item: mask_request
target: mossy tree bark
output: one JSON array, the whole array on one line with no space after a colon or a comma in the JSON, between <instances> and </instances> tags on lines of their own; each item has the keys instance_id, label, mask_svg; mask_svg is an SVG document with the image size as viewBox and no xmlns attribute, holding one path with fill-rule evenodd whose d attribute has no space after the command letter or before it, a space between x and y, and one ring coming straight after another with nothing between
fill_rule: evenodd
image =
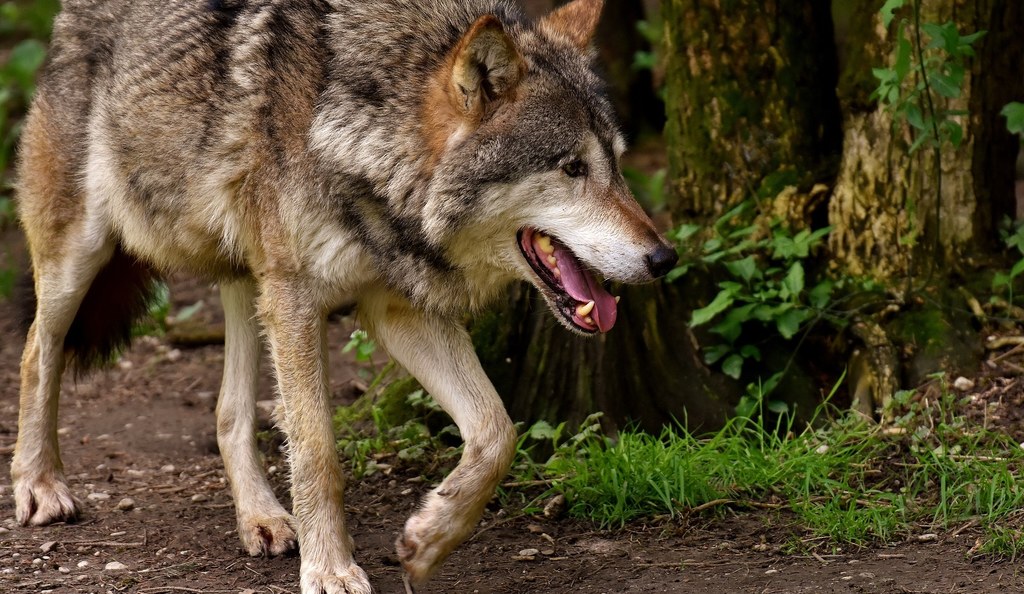
<instances>
[{"instance_id":1,"label":"mossy tree bark","mask_svg":"<svg viewBox=\"0 0 1024 594\"><path fill-rule=\"evenodd\" d=\"M959 151L945 145L941 150L941 182L936 182L936 166L931 149L908 154L913 139L905 122L894 125L893 116L869 97L878 84L870 68L889 63L895 44L896 23L886 30L873 3L854 3L845 16L850 22L841 50L844 60L838 90L844 115L844 149L839 178L828 212L833 229L829 242L837 271L845 274L894 281L914 276L924 277L972 268L973 256L994 246L995 229L1001 217L1015 214L1013 186L1017 140L1008 133L998 114L1002 105L1022 95L1024 80L1020 67L1024 57L1024 36L1020 36L1023 6L1015 0L921 0L921 22L956 22L962 34L986 29L989 33L975 44L978 56L969 63L961 98L946 102L933 93L937 109L967 110L972 116L962 119L964 138ZM911 19L909 8L903 15Z\"/></svg>"},{"instance_id":2,"label":"mossy tree bark","mask_svg":"<svg viewBox=\"0 0 1024 594\"><path fill-rule=\"evenodd\" d=\"M787 185L810 187L812 181L832 181L841 140L838 106L835 96L836 60L829 0L760 1L756 0L665 0L668 121L667 125L671 186L678 217L708 218L722 213L752 194L772 199Z\"/></svg>"}]
</instances>

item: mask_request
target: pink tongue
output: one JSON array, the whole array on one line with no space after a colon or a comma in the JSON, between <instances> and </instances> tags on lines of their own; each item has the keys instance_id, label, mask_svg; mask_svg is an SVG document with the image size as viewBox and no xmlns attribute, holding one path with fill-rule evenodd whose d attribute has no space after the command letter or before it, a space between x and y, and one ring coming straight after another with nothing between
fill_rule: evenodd
<instances>
[{"instance_id":1,"label":"pink tongue","mask_svg":"<svg viewBox=\"0 0 1024 594\"><path fill-rule=\"evenodd\" d=\"M617 304L613 296L604 289L589 272L582 269L579 262L569 250L557 242L552 241L561 275L561 281L568 294L576 300L584 304L592 300L596 304L590 315L601 332L606 332L612 328L615 323L617 315Z\"/></svg>"}]
</instances>

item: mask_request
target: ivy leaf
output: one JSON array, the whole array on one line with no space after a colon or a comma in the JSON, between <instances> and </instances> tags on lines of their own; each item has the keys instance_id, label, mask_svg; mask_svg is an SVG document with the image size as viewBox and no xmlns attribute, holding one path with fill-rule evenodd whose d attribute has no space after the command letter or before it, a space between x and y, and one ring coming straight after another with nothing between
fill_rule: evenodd
<instances>
[{"instance_id":1,"label":"ivy leaf","mask_svg":"<svg viewBox=\"0 0 1024 594\"><path fill-rule=\"evenodd\" d=\"M665 282L671 283L685 275L688 271L690 267L690 264L685 264L672 269L665 277Z\"/></svg>"},{"instance_id":2,"label":"ivy leaf","mask_svg":"<svg viewBox=\"0 0 1024 594\"><path fill-rule=\"evenodd\" d=\"M975 53L972 47L974 42L988 34L986 30L982 30L975 33L959 37L959 50L962 55L974 57Z\"/></svg>"},{"instance_id":3,"label":"ivy leaf","mask_svg":"<svg viewBox=\"0 0 1024 594\"><path fill-rule=\"evenodd\" d=\"M747 359L753 359L757 361L761 361L761 352L757 347L753 345L748 344L741 347L740 352L741 356Z\"/></svg>"},{"instance_id":4,"label":"ivy leaf","mask_svg":"<svg viewBox=\"0 0 1024 594\"><path fill-rule=\"evenodd\" d=\"M690 224L681 224L671 235L677 243L681 243L688 239L695 234L702 228L700 225Z\"/></svg>"},{"instance_id":5,"label":"ivy leaf","mask_svg":"<svg viewBox=\"0 0 1024 594\"><path fill-rule=\"evenodd\" d=\"M1015 265L1012 268L1010 272L1010 280L1014 279L1024 271L1024 259L1022 259L1017 261Z\"/></svg>"},{"instance_id":6,"label":"ivy leaf","mask_svg":"<svg viewBox=\"0 0 1024 594\"><path fill-rule=\"evenodd\" d=\"M895 11L901 9L905 4L906 0L887 0L880 11L884 25L887 29L895 17Z\"/></svg>"},{"instance_id":7,"label":"ivy leaf","mask_svg":"<svg viewBox=\"0 0 1024 594\"><path fill-rule=\"evenodd\" d=\"M779 414L784 414L789 411L789 407L787 403L783 401L777 400L770 400L767 404L768 410L774 413Z\"/></svg>"},{"instance_id":8,"label":"ivy leaf","mask_svg":"<svg viewBox=\"0 0 1024 594\"><path fill-rule=\"evenodd\" d=\"M540 441L553 440L556 436L555 428L548 423L548 422L541 420L533 424L529 429L527 433L531 439Z\"/></svg>"},{"instance_id":9,"label":"ivy leaf","mask_svg":"<svg viewBox=\"0 0 1024 594\"><path fill-rule=\"evenodd\" d=\"M743 259L724 263L726 268L732 275L740 278L745 281L748 282L758 274L757 265L754 256L750 255Z\"/></svg>"},{"instance_id":10,"label":"ivy leaf","mask_svg":"<svg viewBox=\"0 0 1024 594\"><path fill-rule=\"evenodd\" d=\"M928 80L934 90L941 96L952 99L960 97L964 74L963 68L951 63L949 70L949 74L937 71L930 71L928 74Z\"/></svg>"},{"instance_id":11,"label":"ivy leaf","mask_svg":"<svg viewBox=\"0 0 1024 594\"><path fill-rule=\"evenodd\" d=\"M734 301L733 292L728 290L721 290L710 304L702 308L693 311L690 326L695 327L705 324L731 306Z\"/></svg>"},{"instance_id":12,"label":"ivy leaf","mask_svg":"<svg viewBox=\"0 0 1024 594\"><path fill-rule=\"evenodd\" d=\"M963 139L963 128L958 122L951 120L947 120L942 122L942 127L946 132L949 140L954 148L959 148Z\"/></svg>"},{"instance_id":13,"label":"ivy leaf","mask_svg":"<svg viewBox=\"0 0 1024 594\"><path fill-rule=\"evenodd\" d=\"M911 103L906 106L905 114L907 122L916 129L920 131L925 131L926 127L920 107L916 103Z\"/></svg>"},{"instance_id":14,"label":"ivy leaf","mask_svg":"<svg viewBox=\"0 0 1024 594\"><path fill-rule=\"evenodd\" d=\"M721 336L730 344L734 344L742 332L743 323L751 319L751 312L756 306L756 304L748 304L736 308L730 309L725 315L721 322L713 327L711 331Z\"/></svg>"},{"instance_id":15,"label":"ivy leaf","mask_svg":"<svg viewBox=\"0 0 1024 594\"><path fill-rule=\"evenodd\" d=\"M1001 115L1007 118L1007 127L1010 132L1016 134L1024 134L1024 103L1018 102L1012 102L1004 106L1001 111Z\"/></svg>"},{"instance_id":16,"label":"ivy leaf","mask_svg":"<svg viewBox=\"0 0 1024 594\"><path fill-rule=\"evenodd\" d=\"M779 333L787 340L792 338L799 330L804 321L808 318L809 314L806 309L792 308L785 312L776 319L776 326Z\"/></svg>"},{"instance_id":17,"label":"ivy leaf","mask_svg":"<svg viewBox=\"0 0 1024 594\"><path fill-rule=\"evenodd\" d=\"M722 368L723 372L730 377L738 380L742 372L744 361L743 357L738 354L732 354L723 363Z\"/></svg>"},{"instance_id":18,"label":"ivy leaf","mask_svg":"<svg viewBox=\"0 0 1024 594\"><path fill-rule=\"evenodd\" d=\"M819 310L824 309L830 301L833 288L833 284L830 280L825 280L812 287L808 293L808 298L812 307Z\"/></svg>"},{"instance_id":19,"label":"ivy leaf","mask_svg":"<svg viewBox=\"0 0 1024 594\"><path fill-rule=\"evenodd\" d=\"M789 296L794 297L798 296L803 291L805 284L805 276L804 269L800 261L793 263L782 283L784 292L788 292Z\"/></svg>"},{"instance_id":20,"label":"ivy leaf","mask_svg":"<svg viewBox=\"0 0 1024 594\"><path fill-rule=\"evenodd\" d=\"M711 365L720 360L731 351L731 346L724 344L716 345L704 348L704 360L706 364Z\"/></svg>"}]
</instances>

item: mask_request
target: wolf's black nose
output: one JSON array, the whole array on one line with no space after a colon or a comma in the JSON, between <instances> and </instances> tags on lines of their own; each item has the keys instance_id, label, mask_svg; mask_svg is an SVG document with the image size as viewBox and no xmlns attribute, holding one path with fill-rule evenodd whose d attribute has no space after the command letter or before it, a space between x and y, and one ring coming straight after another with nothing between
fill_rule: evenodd
<instances>
[{"instance_id":1,"label":"wolf's black nose","mask_svg":"<svg viewBox=\"0 0 1024 594\"><path fill-rule=\"evenodd\" d=\"M660 245L654 252L646 256L646 260L648 268L653 277L658 277L665 275L674 267L678 260L678 256L674 248L666 245Z\"/></svg>"}]
</instances>

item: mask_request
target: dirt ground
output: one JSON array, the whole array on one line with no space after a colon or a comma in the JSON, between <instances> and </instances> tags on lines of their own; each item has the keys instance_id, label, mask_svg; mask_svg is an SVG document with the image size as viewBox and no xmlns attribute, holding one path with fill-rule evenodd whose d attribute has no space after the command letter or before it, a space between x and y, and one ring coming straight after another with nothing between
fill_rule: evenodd
<instances>
[{"instance_id":1,"label":"dirt ground","mask_svg":"<svg viewBox=\"0 0 1024 594\"><path fill-rule=\"evenodd\" d=\"M78 524L33 528L15 526L8 467L16 436L18 365L23 342L11 302L0 301L0 452L4 460L0 481L0 592L268 593L298 592L298 557L249 558L241 550L234 526L234 513L216 448L213 410L220 380L223 347L176 348L163 339L143 338L112 368L65 384L59 425L65 470L85 512ZM1019 563L967 558L978 535L969 528L882 549L830 548L810 539L783 513L749 512L687 518L612 532L598 530L584 522L526 517L492 504L475 535L455 552L436 578L419 593L618 593L622 592L721 593L845 592L864 593L945 593L1024 592L1024 576ZM348 484L348 514L361 564L381 594L402 592L401 575L392 543L420 496L430 487L409 470ZM354 368L339 352L352 327L345 319L332 322L332 393L340 403L351 397ZM215 291L198 281L177 279L172 285L173 312L200 299L205 300L198 316L214 323L220 315ZM270 446L266 463L279 497L288 500L286 473L281 455ZM274 393L267 377L263 387L261 415L267 418ZM522 560L522 549L538 549L532 559Z\"/></svg>"}]
</instances>

